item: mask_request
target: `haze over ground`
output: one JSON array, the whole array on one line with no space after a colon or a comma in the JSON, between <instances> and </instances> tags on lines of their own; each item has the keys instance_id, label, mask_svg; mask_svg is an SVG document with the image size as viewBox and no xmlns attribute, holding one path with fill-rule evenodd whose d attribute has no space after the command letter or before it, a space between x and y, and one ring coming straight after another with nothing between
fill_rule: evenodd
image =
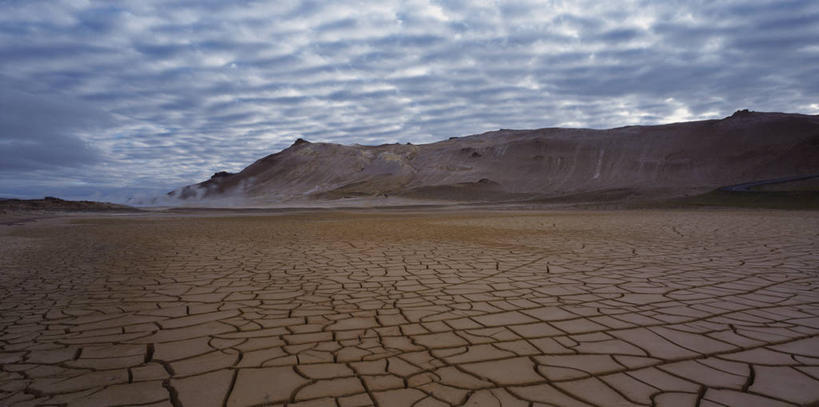
<instances>
[{"instance_id":1,"label":"haze over ground","mask_svg":"<svg viewBox=\"0 0 819 407\"><path fill-rule=\"evenodd\" d=\"M497 2L490 5L432 1L324 4L316 2L236 3L210 2L176 5L156 1L110 2L78 1L7 1L0 5L0 194L7 197L62 197L121 201L135 194L160 193L205 179L218 170L238 171L260 157L278 151L299 138L345 144L422 143L503 128L537 128L559 126L600 128L724 117L739 109L817 114L819 87L819 4L813 1L703 2Z\"/></svg>"}]
</instances>

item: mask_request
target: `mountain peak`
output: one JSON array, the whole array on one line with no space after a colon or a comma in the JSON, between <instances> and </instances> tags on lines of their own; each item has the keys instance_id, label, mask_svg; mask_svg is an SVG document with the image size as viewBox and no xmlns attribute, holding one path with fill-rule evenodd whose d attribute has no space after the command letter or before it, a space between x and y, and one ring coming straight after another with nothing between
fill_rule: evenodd
<instances>
[{"instance_id":1,"label":"mountain peak","mask_svg":"<svg viewBox=\"0 0 819 407\"><path fill-rule=\"evenodd\" d=\"M748 109L740 109L742 110L738 110L729 117L734 118L745 117L750 116L756 112L751 111Z\"/></svg>"},{"instance_id":2,"label":"mountain peak","mask_svg":"<svg viewBox=\"0 0 819 407\"><path fill-rule=\"evenodd\" d=\"M214 173L211 177L212 181L214 179L226 177L234 175L235 174L225 171L221 171Z\"/></svg>"}]
</instances>

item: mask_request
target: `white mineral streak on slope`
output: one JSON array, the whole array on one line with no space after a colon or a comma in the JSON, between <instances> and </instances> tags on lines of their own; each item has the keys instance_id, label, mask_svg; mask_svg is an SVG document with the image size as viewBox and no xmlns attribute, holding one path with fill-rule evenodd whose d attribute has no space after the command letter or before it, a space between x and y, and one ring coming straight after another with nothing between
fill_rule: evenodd
<instances>
[{"instance_id":1,"label":"white mineral streak on slope","mask_svg":"<svg viewBox=\"0 0 819 407\"><path fill-rule=\"evenodd\" d=\"M598 179L600 176L603 158L605 151L605 149L601 149L598 155L598 158L594 175L593 174L593 179Z\"/></svg>"}]
</instances>

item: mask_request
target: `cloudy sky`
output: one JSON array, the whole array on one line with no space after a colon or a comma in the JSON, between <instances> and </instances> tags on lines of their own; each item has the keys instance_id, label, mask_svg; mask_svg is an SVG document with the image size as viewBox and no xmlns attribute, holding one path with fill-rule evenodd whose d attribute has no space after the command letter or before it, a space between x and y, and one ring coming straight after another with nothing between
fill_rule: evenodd
<instances>
[{"instance_id":1,"label":"cloudy sky","mask_svg":"<svg viewBox=\"0 0 819 407\"><path fill-rule=\"evenodd\" d=\"M724 117L741 108L819 114L819 4L816 0L658 1L285 1L159 0L109 1L0 0L0 196L36 197L46 195L113 200L171 189L204 179L218 170L238 171L258 158L289 146L298 136L313 141L371 144L399 142L421 143L498 129L564 126L600 128Z\"/></svg>"}]
</instances>

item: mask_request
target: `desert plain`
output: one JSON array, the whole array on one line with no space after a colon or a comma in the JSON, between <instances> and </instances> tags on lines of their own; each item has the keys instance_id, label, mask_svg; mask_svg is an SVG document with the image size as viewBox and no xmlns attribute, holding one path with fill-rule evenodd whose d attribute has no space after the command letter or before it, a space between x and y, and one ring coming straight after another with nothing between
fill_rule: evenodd
<instances>
[{"instance_id":1,"label":"desert plain","mask_svg":"<svg viewBox=\"0 0 819 407\"><path fill-rule=\"evenodd\" d=\"M270 213L230 212L79 216L0 225L0 405L291 406L739 406L815 405L819 399L819 211L703 210L441 211L313 211Z\"/></svg>"}]
</instances>

